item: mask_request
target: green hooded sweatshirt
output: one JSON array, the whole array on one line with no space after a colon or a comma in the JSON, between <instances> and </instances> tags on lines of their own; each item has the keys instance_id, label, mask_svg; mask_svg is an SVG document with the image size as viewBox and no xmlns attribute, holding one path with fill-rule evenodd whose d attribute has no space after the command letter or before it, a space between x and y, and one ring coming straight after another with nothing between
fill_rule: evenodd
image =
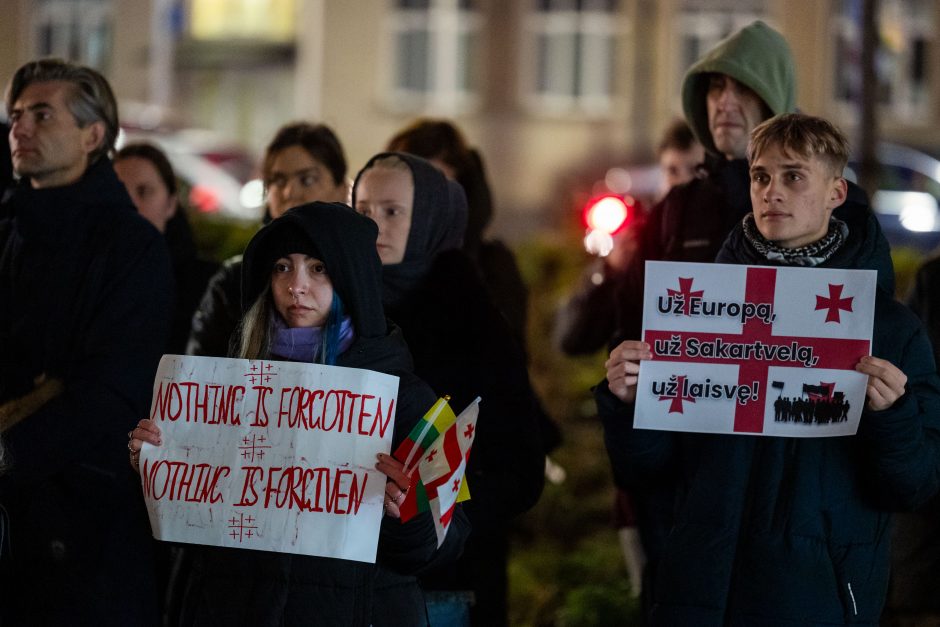
<instances>
[{"instance_id":1,"label":"green hooded sweatshirt","mask_svg":"<svg viewBox=\"0 0 940 627\"><path fill-rule=\"evenodd\" d=\"M724 74L747 86L757 94L775 115L795 111L796 90L794 66L790 49L785 39L777 32L761 21L756 21L722 41L689 69L684 78L682 88L682 98L684 114L695 135L709 153L719 154L709 131L706 100L710 73Z\"/></svg>"}]
</instances>

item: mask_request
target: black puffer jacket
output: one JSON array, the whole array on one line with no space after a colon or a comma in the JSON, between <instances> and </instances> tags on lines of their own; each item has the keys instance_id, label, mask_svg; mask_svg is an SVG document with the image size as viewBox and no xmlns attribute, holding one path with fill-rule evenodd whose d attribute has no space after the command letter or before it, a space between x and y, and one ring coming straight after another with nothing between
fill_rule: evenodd
<instances>
[{"instance_id":1,"label":"black puffer jacket","mask_svg":"<svg viewBox=\"0 0 940 627\"><path fill-rule=\"evenodd\" d=\"M415 575L438 562L455 560L469 531L463 512L458 512L440 551L430 513L421 514L403 524L388 517L383 518L376 564L345 560L223 548L204 548L198 551L184 602L183 625L231 625L260 626L305 625L328 626L422 626L427 623L424 602ZM260 231L245 250L242 284L246 305L251 303L271 277L271 254L281 234L299 231L312 242L329 271L331 281L353 322L357 339L338 359L337 366L368 369L400 377L393 448L402 441L436 399L430 388L412 373L412 359L399 329L385 319L381 301L381 268L375 246L376 224L340 204L313 203L292 209Z\"/></svg>"},{"instance_id":2,"label":"black puffer jacket","mask_svg":"<svg viewBox=\"0 0 940 627\"><path fill-rule=\"evenodd\" d=\"M825 267L877 269L880 277L875 313L873 354L892 362L908 374L907 392L887 411L864 411L856 437L796 438L687 434L632 429L633 408L618 401L602 382L595 392L605 431L605 439L617 482L625 486L641 485L648 477L673 476L676 487L674 518L656 576L656 597L650 620L655 625L877 625L887 591L891 511L915 508L925 502L940 487L940 387L926 335L914 316L884 292L885 259L877 247L881 232L870 212L851 218L849 239ZM771 265L754 251L738 227L732 233L717 260L724 262Z\"/></svg>"},{"instance_id":3,"label":"black puffer jacket","mask_svg":"<svg viewBox=\"0 0 940 627\"><path fill-rule=\"evenodd\" d=\"M155 593L151 575L149 530L138 487L127 463L126 434L148 410L154 374L167 337L173 288L169 258L161 234L139 216L107 159L95 163L76 184L35 191L24 180L2 211L11 217L0 221L0 405L28 404L39 377L62 382L63 389L3 435L12 467L0 480L0 501L10 513L11 551L5 566L0 609L4 624L148 624L155 619Z\"/></svg>"}]
</instances>

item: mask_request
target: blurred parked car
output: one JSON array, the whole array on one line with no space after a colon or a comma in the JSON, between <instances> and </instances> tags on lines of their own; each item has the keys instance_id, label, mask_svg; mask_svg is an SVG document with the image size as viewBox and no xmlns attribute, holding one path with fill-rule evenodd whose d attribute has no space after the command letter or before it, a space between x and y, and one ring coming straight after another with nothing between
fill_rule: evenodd
<instances>
[{"instance_id":1,"label":"blurred parked car","mask_svg":"<svg viewBox=\"0 0 940 627\"><path fill-rule=\"evenodd\" d=\"M153 143L166 153L179 179L180 194L189 210L235 220L256 222L261 219L263 208L263 184L257 177L255 161L241 146L219 138L214 132L197 129L152 130L129 127L123 127L118 139L118 149L130 142L145 141Z\"/></svg>"},{"instance_id":2,"label":"blurred parked car","mask_svg":"<svg viewBox=\"0 0 940 627\"><path fill-rule=\"evenodd\" d=\"M878 189L872 197L872 204L887 238L893 247L911 247L925 254L940 245L940 169L940 160L925 152L901 145L888 142L880 142L877 149L877 157L880 163ZM844 173L847 179L857 182L858 162L851 162Z\"/></svg>"}]
</instances>

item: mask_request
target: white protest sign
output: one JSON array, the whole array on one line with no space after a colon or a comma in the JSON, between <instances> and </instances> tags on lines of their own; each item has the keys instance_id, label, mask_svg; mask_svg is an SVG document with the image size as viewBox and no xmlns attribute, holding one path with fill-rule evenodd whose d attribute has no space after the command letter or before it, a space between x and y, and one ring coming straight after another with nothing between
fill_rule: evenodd
<instances>
[{"instance_id":1,"label":"white protest sign","mask_svg":"<svg viewBox=\"0 0 940 627\"><path fill-rule=\"evenodd\" d=\"M287 362L164 355L156 375L150 417L162 431L162 446L144 445L140 459L141 480L155 538L162 540L332 557L374 563L382 515L386 477L374 468L378 452L390 452L398 387L398 377L366 370Z\"/></svg>"},{"instance_id":2,"label":"white protest sign","mask_svg":"<svg viewBox=\"0 0 940 627\"><path fill-rule=\"evenodd\" d=\"M637 428L715 433L810 437L851 435L856 432L864 403L867 377L853 370L861 357L870 353L876 286L876 271L662 262L646 263L643 328L643 340L650 344L654 359L641 362L634 423Z\"/></svg>"}]
</instances>

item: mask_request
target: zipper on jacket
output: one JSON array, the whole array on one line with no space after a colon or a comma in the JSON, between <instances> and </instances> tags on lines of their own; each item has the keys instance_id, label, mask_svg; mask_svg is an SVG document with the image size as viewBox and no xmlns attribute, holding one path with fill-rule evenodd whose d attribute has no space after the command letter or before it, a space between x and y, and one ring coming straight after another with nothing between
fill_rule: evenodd
<instances>
[{"instance_id":1,"label":"zipper on jacket","mask_svg":"<svg viewBox=\"0 0 940 627\"><path fill-rule=\"evenodd\" d=\"M851 582L848 582L847 585L848 592L852 603L853 613L856 617L858 615L857 606L853 591L852 589Z\"/></svg>"}]
</instances>

